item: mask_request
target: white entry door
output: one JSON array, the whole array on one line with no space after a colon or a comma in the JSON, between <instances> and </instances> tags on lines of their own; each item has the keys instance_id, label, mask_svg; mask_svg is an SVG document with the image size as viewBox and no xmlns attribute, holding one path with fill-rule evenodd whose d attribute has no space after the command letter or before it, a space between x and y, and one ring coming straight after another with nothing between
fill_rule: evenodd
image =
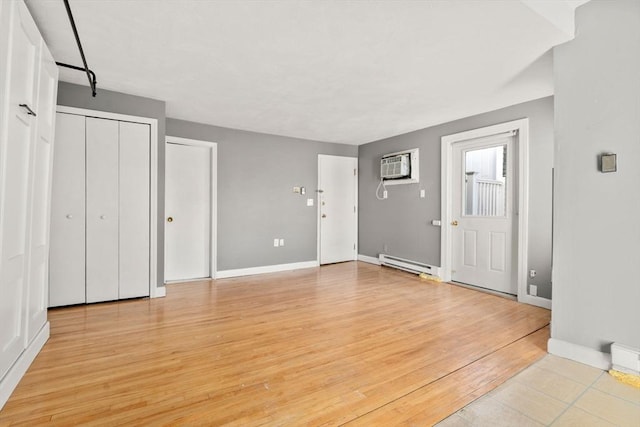
<instances>
[{"instance_id":1,"label":"white entry door","mask_svg":"<svg viewBox=\"0 0 640 427\"><path fill-rule=\"evenodd\" d=\"M168 141L166 145L166 189L165 212L166 217L165 230L165 281L177 281L211 277L211 237L212 155L213 146L203 146L185 145Z\"/></svg>"},{"instance_id":2,"label":"white entry door","mask_svg":"<svg viewBox=\"0 0 640 427\"><path fill-rule=\"evenodd\" d=\"M514 192L515 183L512 162L514 145L512 136L503 135L474 141L462 142L453 145L453 210L452 221L450 225L452 234L452 280L508 294L517 295L517 281L514 273L515 237L513 230L514 222Z\"/></svg>"},{"instance_id":3,"label":"white entry door","mask_svg":"<svg viewBox=\"0 0 640 427\"><path fill-rule=\"evenodd\" d=\"M320 219L319 257L320 264L324 264L355 260L357 255L357 158L325 155L319 155L319 180L319 210Z\"/></svg>"}]
</instances>

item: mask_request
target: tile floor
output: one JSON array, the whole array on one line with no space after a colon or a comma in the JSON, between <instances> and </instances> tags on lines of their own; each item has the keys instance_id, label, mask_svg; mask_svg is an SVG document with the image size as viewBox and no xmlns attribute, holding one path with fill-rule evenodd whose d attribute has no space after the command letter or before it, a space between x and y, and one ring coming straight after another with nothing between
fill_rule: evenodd
<instances>
[{"instance_id":1,"label":"tile floor","mask_svg":"<svg viewBox=\"0 0 640 427\"><path fill-rule=\"evenodd\" d=\"M621 426L640 427L640 389L619 382L604 371L552 355L548 355L506 382L496 389L463 408L438 424L439 427L487 426Z\"/></svg>"}]
</instances>

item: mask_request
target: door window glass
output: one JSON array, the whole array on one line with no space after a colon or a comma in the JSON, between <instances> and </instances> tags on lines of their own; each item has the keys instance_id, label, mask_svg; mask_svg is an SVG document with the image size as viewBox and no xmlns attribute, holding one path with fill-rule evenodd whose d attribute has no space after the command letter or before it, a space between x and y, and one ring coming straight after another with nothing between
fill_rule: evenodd
<instances>
[{"instance_id":1,"label":"door window glass","mask_svg":"<svg viewBox=\"0 0 640 427\"><path fill-rule=\"evenodd\" d=\"M464 151L463 203L463 211L466 216L505 217L506 207L507 165L507 145Z\"/></svg>"}]
</instances>

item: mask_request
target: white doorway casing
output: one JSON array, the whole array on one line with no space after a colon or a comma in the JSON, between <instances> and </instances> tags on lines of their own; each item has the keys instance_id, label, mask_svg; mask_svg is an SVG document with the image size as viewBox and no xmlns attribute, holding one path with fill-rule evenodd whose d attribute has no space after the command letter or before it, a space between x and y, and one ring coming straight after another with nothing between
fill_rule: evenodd
<instances>
[{"instance_id":1,"label":"white doorway casing","mask_svg":"<svg viewBox=\"0 0 640 427\"><path fill-rule=\"evenodd\" d=\"M216 278L217 222L217 143L178 137L166 136L166 166L165 235L165 283L206 278ZM207 200L204 205L187 206L183 197L171 197L179 193L184 195L189 193L170 186L193 185L194 196L201 196L204 192ZM178 163L193 160L193 170L187 170L188 174L184 174L184 166ZM189 179L199 179L206 175L207 183L187 183ZM183 236L175 235L176 231L187 234ZM185 217L189 217L189 223L184 223ZM174 172L187 176L176 176ZM170 216L173 222L166 222ZM181 224L186 227L179 230ZM169 159L174 154L176 159ZM174 166L175 172L169 169Z\"/></svg>"},{"instance_id":2,"label":"white doorway casing","mask_svg":"<svg viewBox=\"0 0 640 427\"><path fill-rule=\"evenodd\" d=\"M319 265L353 260L357 260L357 241L358 225L357 200L358 196L357 187L357 158L328 155L318 155L318 195L317 199L318 207L318 257Z\"/></svg>"},{"instance_id":3,"label":"white doorway casing","mask_svg":"<svg viewBox=\"0 0 640 427\"><path fill-rule=\"evenodd\" d=\"M452 257L452 242L451 223L453 216L453 144L460 142L509 132L516 131L515 144L517 148L517 158L514 165L517 172L514 177L517 182L517 203L516 216L517 226L513 228L517 233L517 295L518 301L550 309L551 301L547 299L529 295L527 291L528 230L529 188L529 121L527 118L444 136L441 140L441 272L443 281L451 281Z\"/></svg>"}]
</instances>

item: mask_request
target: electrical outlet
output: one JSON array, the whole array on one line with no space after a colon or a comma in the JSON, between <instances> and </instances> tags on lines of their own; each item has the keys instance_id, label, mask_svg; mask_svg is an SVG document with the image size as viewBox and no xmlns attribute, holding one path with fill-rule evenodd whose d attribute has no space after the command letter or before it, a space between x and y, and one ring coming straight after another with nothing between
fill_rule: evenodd
<instances>
[{"instance_id":1,"label":"electrical outlet","mask_svg":"<svg viewBox=\"0 0 640 427\"><path fill-rule=\"evenodd\" d=\"M529 272L530 278L532 278L536 277L537 273L536 270L531 269Z\"/></svg>"},{"instance_id":2,"label":"electrical outlet","mask_svg":"<svg viewBox=\"0 0 640 427\"><path fill-rule=\"evenodd\" d=\"M387 190L384 190L383 193L383 199L387 199L388 198L388 194Z\"/></svg>"},{"instance_id":3,"label":"electrical outlet","mask_svg":"<svg viewBox=\"0 0 640 427\"><path fill-rule=\"evenodd\" d=\"M279 239L279 246L283 247L285 245L284 240L285 239Z\"/></svg>"},{"instance_id":4,"label":"electrical outlet","mask_svg":"<svg viewBox=\"0 0 640 427\"><path fill-rule=\"evenodd\" d=\"M426 193L424 189L421 189L420 192L420 198L425 198L426 194Z\"/></svg>"},{"instance_id":5,"label":"electrical outlet","mask_svg":"<svg viewBox=\"0 0 640 427\"><path fill-rule=\"evenodd\" d=\"M529 294L533 296L537 296L537 286L532 284L530 284L529 287Z\"/></svg>"},{"instance_id":6,"label":"electrical outlet","mask_svg":"<svg viewBox=\"0 0 640 427\"><path fill-rule=\"evenodd\" d=\"M275 237L273 246L275 247L279 247L279 240L280 239L276 238Z\"/></svg>"},{"instance_id":7,"label":"electrical outlet","mask_svg":"<svg viewBox=\"0 0 640 427\"><path fill-rule=\"evenodd\" d=\"M314 204L314 199L310 198L308 199L307 200L307 206L313 206Z\"/></svg>"}]
</instances>

